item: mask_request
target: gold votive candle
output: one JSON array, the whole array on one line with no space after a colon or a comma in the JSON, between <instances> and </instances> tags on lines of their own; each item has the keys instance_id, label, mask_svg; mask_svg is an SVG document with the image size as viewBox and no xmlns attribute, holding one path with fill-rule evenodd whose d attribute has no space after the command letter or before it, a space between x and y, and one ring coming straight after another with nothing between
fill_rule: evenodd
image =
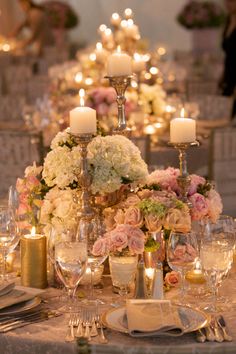
<instances>
[{"instance_id":1,"label":"gold votive candle","mask_svg":"<svg viewBox=\"0 0 236 354\"><path fill-rule=\"evenodd\" d=\"M23 286L43 289L47 287L47 265L46 242L46 238L44 235L31 233L31 234L26 235L21 238L21 283Z\"/></svg>"}]
</instances>

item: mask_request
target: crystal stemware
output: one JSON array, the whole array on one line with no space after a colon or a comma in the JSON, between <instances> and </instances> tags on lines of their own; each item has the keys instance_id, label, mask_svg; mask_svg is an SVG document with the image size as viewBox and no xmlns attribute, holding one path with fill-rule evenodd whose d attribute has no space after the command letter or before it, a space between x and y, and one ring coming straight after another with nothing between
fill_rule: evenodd
<instances>
[{"instance_id":1,"label":"crystal stemware","mask_svg":"<svg viewBox=\"0 0 236 354\"><path fill-rule=\"evenodd\" d=\"M219 305L220 301L226 303L226 298L219 297L218 291L224 279L227 277L228 273L232 266L233 261L234 243L234 235L231 231L231 227L228 226L228 222L225 222L224 216L215 223L208 222L206 225L200 247L200 257L203 270L211 287L213 294L213 300L211 304L205 308L208 310L215 312L221 311L223 305Z\"/></svg>"},{"instance_id":2,"label":"crystal stemware","mask_svg":"<svg viewBox=\"0 0 236 354\"><path fill-rule=\"evenodd\" d=\"M171 269L177 271L181 273L182 282L181 283L181 291L180 298L176 301L182 304L186 304L185 297L185 278L186 272L190 270L194 267L196 260L198 256L198 247L197 240L195 234L190 232L186 233L175 232L173 231L170 235L167 247L167 260L169 265Z\"/></svg>"},{"instance_id":3,"label":"crystal stemware","mask_svg":"<svg viewBox=\"0 0 236 354\"><path fill-rule=\"evenodd\" d=\"M6 263L8 254L14 250L18 243L19 239L19 234L17 228L16 222L14 217L14 213L12 209L5 206L0 206L0 252L2 256L3 267L2 268L2 279L3 281L7 281L6 267Z\"/></svg>"},{"instance_id":4,"label":"crystal stemware","mask_svg":"<svg viewBox=\"0 0 236 354\"><path fill-rule=\"evenodd\" d=\"M60 309L63 312L68 312L77 311L76 306L75 295L77 287L80 281L86 270L87 262L87 244L85 240L79 237L77 233L74 229L70 230L69 229L57 240L55 240L55 268L59 278L62 282L66 288L69 300L69 303Z\"/></svg>"}]
</instances>

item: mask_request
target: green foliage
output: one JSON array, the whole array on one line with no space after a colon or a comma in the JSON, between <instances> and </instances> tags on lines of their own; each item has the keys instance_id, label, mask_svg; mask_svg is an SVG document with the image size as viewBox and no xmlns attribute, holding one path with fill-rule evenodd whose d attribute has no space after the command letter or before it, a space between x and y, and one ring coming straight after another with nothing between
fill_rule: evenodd
<instances>
[{"instance_id":1,"label":"green foliage","mask_svg":"<svg viewBox=\"0 0 236 354\"><path fill-rule=\"evenodd\" d=\"M160 202L153 200L147 199L143 199L138 205L138 206L144 214L144 215L153 214L159 217L160 219L164 217L167 211L167 207L163 204Z\"/></svg>"},{"instance_id":2,"label":"green foliage","mask_svg":"<svg viewBox=\"0 0 236 354\"><path fill-rule=\"evenodd\" d=\"M197 192L198 193L206 197L207 197L208 192L211 190L212 186L209 181L205 181L207 182L204 184L202 184L198 185Z\"/></svg>"},{"instance_id":3,"label":"green foliage","mask_svg":"<svg viewBox=\"0 0 236 354\"><path fill-rule=\"evenodd\" d=\"M156 241L151 237L149 237L146 242L145 245L145 251L148 252L153 252L157 251L160 247L160 243Z\"/></svg>"}]
</instances>

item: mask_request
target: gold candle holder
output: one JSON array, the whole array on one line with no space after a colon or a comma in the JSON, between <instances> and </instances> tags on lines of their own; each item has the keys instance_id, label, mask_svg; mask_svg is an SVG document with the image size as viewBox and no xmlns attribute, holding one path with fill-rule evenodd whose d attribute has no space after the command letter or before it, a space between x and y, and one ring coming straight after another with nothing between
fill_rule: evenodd
<instances>
[{"instance_id":1,"label":"gold candle holder","mask_svg":"<svg viewBox=\"0 0 236 354\"><path fill-rule=\"evenodd\" d=\"M126 130L126 125L125 108L125 104L126 100L125 96L125 92L127 88L130 84L131 82L132 76L105 76L106 79L109 79L110 83L110 84L115 90L117 95L117 99L116 99L118 107L118 125L117 127L114 131L115 133L120 134L124 133Z\"/></svg>"},{"instance_id":2,"label":"gold candle holder","mask_svg":"<svg viewBox=\"0 0 236 354\"><path fill-rule=\"evenodd\" d=\"M192 205L189 201L187 197L188 193L188 189L190 185L191 181L187 168L187 149L190 147L195 146L199 146L199 142L197 141L193 141L195 142L187 143L171 143L171 142L168 144L172 146L179 151L179 164L180 174L177 179L178 185L180 189L180 199L190 207L192 207Z\"/></svg>"},{"instance_id":3,"label":"gold candle holder","mask_svg":"<svg viewBox=\"0 0 236 354\"><path fill-rule=\"evenodd\" d=\"M47 267L46 244L46 238L44 235L31 233L22 237L20 245L21 251L21 283L23 286L43 289L47 287Z\"/></svg>"},{"instance_id":4,"label":"gold candle holder","mask_svg":"<svg viewBox=\"0 0 236 354\"><path fill-rule=\"evenodd\" d=\"M81 187L80 204L80 209L78 213L78 217L85 219L90 220L94 217L96 211L92 208L91 203L91 190L90 192L91 184L91 177L89 174L88 170L87 149L88 144L90 143L94 135L90 134L72 134L74 138L78 144L80 148L81 160L81 169L79 177L79 182Z\"/></svg>"}]
</instances>

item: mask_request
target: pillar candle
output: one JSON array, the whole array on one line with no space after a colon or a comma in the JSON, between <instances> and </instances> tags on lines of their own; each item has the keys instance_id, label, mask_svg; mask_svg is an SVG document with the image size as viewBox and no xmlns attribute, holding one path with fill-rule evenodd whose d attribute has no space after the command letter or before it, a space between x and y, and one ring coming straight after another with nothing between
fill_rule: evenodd
<instances>
[{"instance_id":1,"label":"pillar candle","mask_svg":"<svg viewBox=\"0 0 236 354\"><path fill-rule=\"evenodd\" d=\"M72 134L96 134L97 129L96 122L96 111L93 109L89 107L85 107L81 106L82 107L77 107L71 110L70 113L70 130Z\"/></svg>"},{"instance_id":2,"label":"pillar candle","mask_svg":"<svg viewBox=\"0 0 236 354\"><path fill-rule=\"evenodd\" d=\"M120 25L121 21L121 19L118 13L113 13L110 20L112 25L116 27Z\"/></svg>"},{"instance_id":3,"label":"pillar candle","mask_svg":"<svg viewBox=\"0 0 236 354\"><path fill-rule=\"evenodd\" d=\"M132 74L132 60L130 56L128 54L121 52L119 48L118 48L117 52L114 53L108 57L107 66L107 72L108 76L128 76Z\"/></svg>"},{"instance_id":4,"label":"pillar candle","mask_svg":"<svg viewBox=\"0 0 236 354\"><path fill-rule=\"evenodd\" d=\"M103 48L102 43L98 42L96 45L96 48L94 53L96 54L96 61L99 63L104 63L106 61L107 55L107 51Z\"/></svg>"},{"instance_id":5,"label":"pillar candle","mask_svg":"<svg viewBox=\"0 0 236 354\"><path fill-rule=\"evenodd\" d=\"M192 119L188 118L174 118L170 123L170 142L173 143L190 143L195 141L196 139L196 121Z\"/></svg>"},{"instance_id":6,"label":"pillar candle","mask_svg":"<svg viewBox=\"0 0 236 354\"><path fill-rule=\"evenodd\" d=\"M146 61L145 61L143 56L142 56L137 53L134 54L134 59L132 65L134 74L135 73L139 73L144 70L146 69Z\"/></svg>"},{"instance_id":7,"label":"pillar candle","mask_svg":"<svg viewBox=\"0 0 236 354\"><path fill-rule=\"evenodd\" d=\"M36 234L32 233L26 235L21 238L21 284L27 287L40 288L42 289L47 287L47 264L46 241L46 236L40 234Z\"/></svg>"}]
</instances>

